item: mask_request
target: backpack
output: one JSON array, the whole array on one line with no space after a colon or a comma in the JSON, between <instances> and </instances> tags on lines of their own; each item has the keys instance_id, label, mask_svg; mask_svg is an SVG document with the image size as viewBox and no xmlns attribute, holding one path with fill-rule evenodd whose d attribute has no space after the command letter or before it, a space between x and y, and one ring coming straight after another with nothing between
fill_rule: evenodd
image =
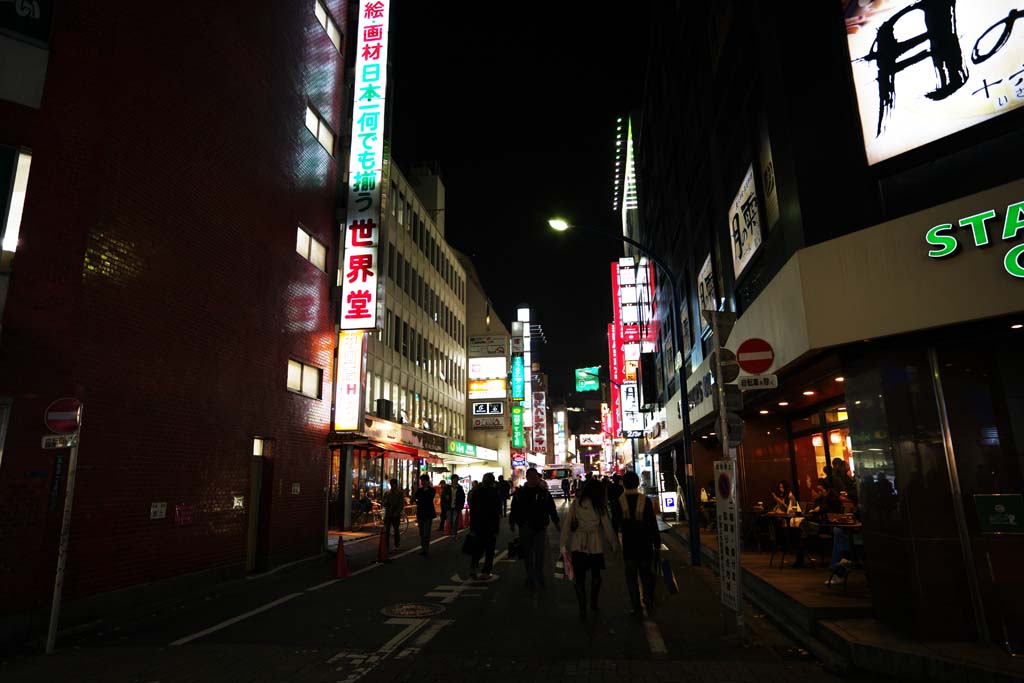
<instances>
[{"instance_id":1,"label":"backpack","mask_svg":"<svg viewBox=\"0 0 1024 683\"><path fill-rule=\"evenodd\" d=\"M631 513L627 499L627 495L624 493L618 498L622 511L623 519L638 522L643 522L643 514L647 501L647 497L641 493L638 496L637 504L635 514L635 518Z\"/></svg>"}]
</instances>

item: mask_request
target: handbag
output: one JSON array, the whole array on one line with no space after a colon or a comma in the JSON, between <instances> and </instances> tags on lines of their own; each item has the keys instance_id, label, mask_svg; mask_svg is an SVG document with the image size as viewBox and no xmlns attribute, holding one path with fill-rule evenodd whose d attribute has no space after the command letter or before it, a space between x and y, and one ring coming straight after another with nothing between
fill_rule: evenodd
<instances>
[{"instance_id":1,"label":"handbag","mask_svg":"<svg viewBox=\"0 0 1024 683\"><path fill-rule=\"evenodd\" d=\"M661 563L660 572L662 576L669 594L674 594L679 592L678 584L671 566L670 561L666 558L662 558Z\"/></svg>"},{"instance_id":2,"label":"handbag","mask_svg":"<svg viewBox=\"0 0 1024 683\"><path fill-rule=\"evenodd\" d=\"M555 578L563 578L571 581L575 581L575 574L570 552L566 551L556 560L554 574Z\"/></svg>"}]
</instances>

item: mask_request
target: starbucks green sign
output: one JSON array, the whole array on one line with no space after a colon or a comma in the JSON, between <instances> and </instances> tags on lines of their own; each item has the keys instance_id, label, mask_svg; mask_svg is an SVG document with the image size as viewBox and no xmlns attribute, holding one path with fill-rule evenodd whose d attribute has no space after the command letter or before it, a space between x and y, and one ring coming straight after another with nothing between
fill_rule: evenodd
<instances>
[{"instance_id":1,"label":"starbucks green sign","mask_svg":"<svg viewBox=\"0 0 1024 683\"><path fill-rule=\"evenodd\" d=\"M598 375L599 366L580 368L575 370L575 383L577 392L590 391L596 391L600 389L600 385Z\"/></svg>"},{"instance_id":2,"label":"starbucks green sign","mask_svg":"<svg viewBox=\"0 0 1024 683\"><path fill-rule=\"evenodd\" d=\"M935 259L945 258L954 255L960 246L960 239L967 241L965 234L969 236L975 247L981 248L990 245L996 234L1003 241L1015 241L1024 229L1024 201L1007 206L1002 225L999 231L997 212L993 209L959 219L957 228L951 222L935 226L928 230L925 237L926 242L935 249L928 250L928 256ZM1003 263L1005 271L1013 277L1024 278L1024 242L1010 247L1004 257Z\"/></svg>"}]
</instances>

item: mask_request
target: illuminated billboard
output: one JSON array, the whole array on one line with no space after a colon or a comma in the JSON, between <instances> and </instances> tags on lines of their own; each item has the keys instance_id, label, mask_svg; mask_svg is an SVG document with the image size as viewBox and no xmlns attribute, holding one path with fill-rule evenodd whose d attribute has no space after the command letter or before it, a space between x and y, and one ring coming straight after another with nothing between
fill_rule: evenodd
<instances>
[{"instance_id":1,"label":"illuminated billboard","mask_svg":"<svg viewBox=\"0 0 1024 683\"><path fill-rule=\"evenodd\" d=\"M362 415L364 379L363 375L364 333L360 331L351 331L341 330L339 334L337 370L337 377L335 387L335 407L334 430L339 431L357 431L360 427Z\"/></svg>"},{"instance_id":2,"label":"illuminated billboard","mask_svg":"<svg viewBox=\"0 0 1024 683\"><path fill-rule=\"evenodd\" d=\"M515 355L512 360L511 387L511 400L525 400L525 374L524 357L520 355Z\"/></svg>"},{"instance_id":3,"label":"illuminated billboard","mask_svg":"<svg viewBox=\"0 0 1024 683\"><path fill-rule=\"evenodd\" d=\"M471 379L485 379L498 378L505 379L508 373L506 360L504 356L500 357L470 358L468 362L468 377Z\"/></svg>"},{"instance_id":4,"label":"illuminated billboard","mask_svg":"<svg viewBox=\"0 0 1024 683\"><path fill-rule=\"evenodd\" d=\"M355 53L354 90L349 168L348 209L342 237L343 251L339 273L342 289L340 328L346 330L367 330L376 328L380 319L378 287L380 272L379 252L381 213L380 203L384 157L384 137L388 34L390 0L364 0L359 3Z\"/></svg>"},{"instance_id":5,"label":"illuminated billboard","mask_svg":"<svg viewBox=\"0 0 1024 683\"><path fill-rule=\"evenodd\" d=\"M512 430L511 448L524 448L524 435L523 414L524 410L522 404L515 404L510 409L510 414Z\"/></svg>"},{"instance_id":6,"label":"illuminated billboard","mask_svg":"<svg viewBox=\"0 0 1024 683\"><path fill-rule=\"evenodd\" d=\"M1019 0L989 0L957 3L953 0L889 0L870 2L843 2L850 61L868 163L872 165L1007 113L1024 105L1024 27L1013 25L1021 17Z\"/></svg>"},{"instance_id":7,"label":"illuminated billboard","mask_svg":"<svg viewBox=\"0 0 1024 683\"><path fill-rule=\"evenodd\" d=\"M468 381L468 399L502 399L506 397L507 391L507 384L505 379L474 379Z\"/></svg>"},{"instance_id":8,"label":"illuminated billboard","mask_svg":"<svg viewBox=\"0 0 1024 683\"><path fill-rule=\"evenodd\" d=\"M595 391L600 390L598 366L579 368L575 370L575 386L577 392L590 391Z\"/></svg>"}]
</instances>

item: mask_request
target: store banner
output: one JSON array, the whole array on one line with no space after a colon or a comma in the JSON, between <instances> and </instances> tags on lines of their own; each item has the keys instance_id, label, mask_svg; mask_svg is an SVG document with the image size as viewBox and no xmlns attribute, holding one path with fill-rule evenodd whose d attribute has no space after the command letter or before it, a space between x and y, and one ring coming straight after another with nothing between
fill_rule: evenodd
<instances>
[{"instance_id":1,"label":"store banner","mask_svg":"<svg viewBox=\"0 0 1024 683\"><path fill-rule=\"evenodd\" d=\"M546 414L546 392L533 392L533 428L532 432L533 438L533 451L542 454L546 454L548 449Z\"/></svg>"},{"instance_id":2,"label":"store banner","mask_svg":"<svg viewBox=\"0 0 1024 683\"><path fill-rule=\"evenodd\" d=\"M338 347L337 374L335 388L335 408L334 431L358 431L362 423L362 415L364 404L363 395L365 379L364 370L365 336L363 332L342 330L339 334Z\"/></svg>"},{"instance_id":3,"label":"store banner","mask_svg":"<svg viewBox=\"0 0 1024 683\"><path fill-rule=\"evenodd\" d=\"M700 313L706 310L717 310L718 307L714 275L711 254L709 253L702 266L697 279L697 288L699 311ZM704 315L700 314L698 316L701 333L709 326Z\"/></svg>"}]
</instances>

